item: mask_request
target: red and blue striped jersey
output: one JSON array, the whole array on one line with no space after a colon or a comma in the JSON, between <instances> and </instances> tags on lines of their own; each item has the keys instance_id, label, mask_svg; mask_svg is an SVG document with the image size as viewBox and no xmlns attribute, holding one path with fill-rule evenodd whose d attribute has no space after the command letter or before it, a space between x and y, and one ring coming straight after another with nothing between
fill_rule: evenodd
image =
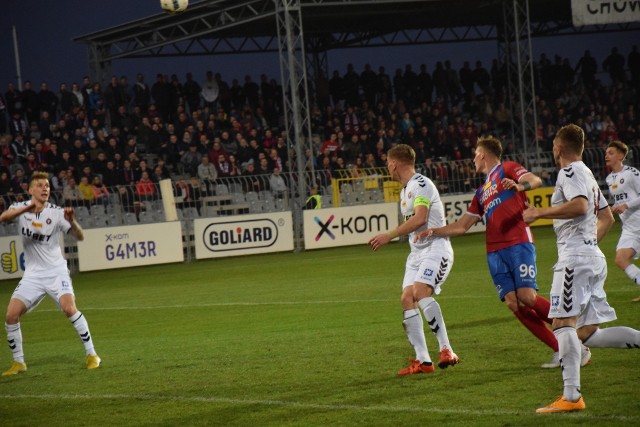
<instances>
[{"instance_id":1,"label":"red and blue striped jersey","mask_svg":"<svg viewBox=\"0 0 640 427\"><path fill-rule=\"evenodd\" d=\"M484 185L478 188L466 213L480 218L484 216L486 225L486 246L487 252L494 252L520 243L533 243L533 237L529 226L523 220L522 213L525 208L526 196L524 192L515 192L504 188L501 182L505 177L519 182L521 178L529 172L526 168L518 163L510 161L506 161L495 166L488 174Z\"/></svg>"}]
</instances>

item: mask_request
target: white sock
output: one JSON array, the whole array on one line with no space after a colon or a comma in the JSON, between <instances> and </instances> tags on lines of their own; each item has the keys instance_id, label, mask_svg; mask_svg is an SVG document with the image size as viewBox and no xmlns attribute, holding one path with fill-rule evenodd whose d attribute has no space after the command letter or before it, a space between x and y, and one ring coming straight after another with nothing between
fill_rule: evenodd
<instances>
[{"instance_id":1,"label":"white sock","mask_svg":"<svg viewBox=\"0 0 640 427\"><path fill-rule=\"evenodd\" d=\"M575 402L581 397L580 388L580 372L581 350L580 342L575 327L562 327L553 331L558 342L560 361L562 372L564 388L563 394L565 398L570 401Z\"/></svg>"},{"instance_id":2,"label":"white sock","mask_svg":"<svg viewBox=\"0 0 640 427\"><path fill-rule=\"evenodd\" d=\"M640 268L633 264L631 264L624 269L625 274L632 280L635 284L640 286Z\"/></svg>"},{"instance_id":3,"label":"white sock","mask_svg":"<svg viewBox=\"0 0 640 427\"><path fill-rule=\"evenodd\" d=\"M94 345L91 337L88 325L86 319L80 311L78 311L73 315L69 319L74 327L83 344L85 349L86 355L95 355Z\"/></svg>"},{"instance_id":4,"label":"white sock","mask_svg":"<svg viewBox=\"0 0 640 427\"><path fill-rule=\"evenodd\" d=\"M404 310L404 319L403 323L407 337L410 343L414 348L416 355L416 360L423 362L431 362L426 343L424 333L422 318L419 309Z\"/></svg>"},{"instance_id":5,"label":"white sock","mask_svg":"<svg viewBox=\"0 0 640 427\"><path fill-rule=\"evenodd\" d=\"M440 350L441 351L446 347L452 350L449 341L445 324L439 304L433 297L427 297L420 300L418 303L424 314L426 321L439 342Z\"/></svg>"},{"instance_id":6,"label":"white sock","mask_svg":"<svg viewBox=\"0 0 640 427\"><path fill-rule=\"evenodd\" d=\"M21 363L25 363L22 342L21 326L19 322L18 323L11 325L5 323L5 327L7 334L7 341L13 357L13 360Z\"/></svg>"},{"instance_id":7,"label":"white sock","mask_svg":"<svg viewBox=\"0 0 640 427\"><path fill-rule=\"evenodd\" d=\"M584 344L590 347L601 348L640 348L640 331L628 327L618 326L598 329L590 336L585 340Z\"/></svg>"}]
</instances>

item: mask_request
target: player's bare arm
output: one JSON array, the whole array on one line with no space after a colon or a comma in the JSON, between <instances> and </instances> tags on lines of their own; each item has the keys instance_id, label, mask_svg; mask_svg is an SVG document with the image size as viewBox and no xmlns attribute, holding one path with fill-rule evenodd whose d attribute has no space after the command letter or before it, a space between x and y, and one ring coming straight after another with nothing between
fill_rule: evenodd
<instances>
[{"instance_id":1,"label":"player's bare arm","mask_svg":"<svg viewBox=\"0 0 640 427\"><path fill-rule=\"evenodd\" d=\"M529 224L540 218L551 219L571 219L585 214L589 208L587 199L583 196L579 196L563 204L545 208L537 208L530 206L523 211L523 218L525 222Z\"/></svg>"},{"instance_id":2,"label":"player's bare arm","mask_svg":"<svg viewBox=\"0 0 640 427\"><path fill-rule=\"evenodd\" d=\"M70 223L71 227L69 231L69 234L73 235L76 239L80 241L84 240L84 236L83 231L81 227L78 223L75 218L75 212L73 208L68 207L64 209L64 216L66 220Z\"/></svg>"},{"instance_id":3,"label":"player's bare arm","mask_svg":"<svg viewBox=\"0 0 640 427\"><path fill-rule=\"evenodd\" d=\"M615 205L611 207L611 209L612 213L617 214L621 214L626 211L629 207L627 204L622 204L618 205Z\"/></svg>"},{"instance_id":4,"label":"player's bare arm","mask_svg":"<svg viewBox=\"0 0 640 427\"><path fill-rule=\"evenodd\" d=\"M640 208L640 197L636 197L636 198L626 203L622 203L618 205L611 206L612 212L615 214L621 214L628 210L632 210L634 211Z\"/></svg>"},{"instance_id":5,"label":"player's bare arm","mask_svg":"<svg viewBox=\"0 0 640 427\"><path fill-rule=\"evenodd\" d=\"M16 218L26 212L32 211L36 208L36 204L29 204L19 208L10 208L3 212L0 216L0 222L6 223L10 223Z\"/></svg>"},{"instance_id":6,"label":"player's bare arm","mask_svg":"<svg viewBox=\"0 0 640 427\"><path fill-rule=\"evenodd\" d=\"M599 210L597 215L598 219L597 226L597 239L599 243L607 234L609 232L615 221L613 214L610 208L608 206Z\"/></svg>"},{"instance_id":7,"label":"player's bare arm","mask_svg":"<svg viewBox=\"0 0 640 427\"><path fill-rule=\"evenodd\" d=\"M369 242L369 244L374 251L385 245L395 238L409 234L424 225L428 217L429 209L425 206L419 205L414 208L414 215L408 220L400 225L395 229L388 232L380 234L372 238Z\"/></svg>"},{"instance_id":8,"label":"player's bare arm","mask_svg":"<svg viewBox=\"0 0 640 427\"><path fill-rule=\"evenodd\" d=\"M505 189L518 192L526 191L537 188L542 186L542 180L538 176L530 172L520 177L520 181L516 182L512 179L508 178L504 178L501 182Z\"/></svg>"},{"instance_id":9,"label":"player's bare arm","mask_svg":"<svg viewBox=\"0 0 640 427\"><path fill-rule=\"evenodd\" d=\"M414 242L427 238L438 237L453 237L465 234L469 229L472 226L480 220L480 218L469 214L465 214L455 222L442 227L428 229L421 232L414 238Z\"/></svg>"}]
</instances>

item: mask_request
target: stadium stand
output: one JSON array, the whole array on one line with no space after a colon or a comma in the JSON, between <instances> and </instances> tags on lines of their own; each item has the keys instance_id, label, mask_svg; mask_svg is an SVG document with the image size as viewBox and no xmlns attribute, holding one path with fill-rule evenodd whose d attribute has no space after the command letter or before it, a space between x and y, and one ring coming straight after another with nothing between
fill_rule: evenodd
<instances>
[{"instance_id":1,"label":"stadium stand","mask_svg":"<svg viewBox=\"0 0 640 427\"><path fill-rule=\"evenodd\" d=\"M122 85L103 89L101 83L85 81L67 93L40 93L26 86L21 92L11 83L2 95L8 111L2 119L8 131L0 136L0 209L26 198L24 182L33 170L45 170L51 175L52 201L61 205L76 205L78 220L88 227L110 226L164 221L164 209L158 182L171 177L181 219L292 209L298 175L291 168L296 160L289 158L289 141L281 128L282 92L272 78L261 89L260 106L251 108L246 97L232 96L214 105L197 104L195 108L185 103L185 88L176 76L162 75L151 87L139 79L136 85ZM549 186L555 181L555 165L550 151L552 139L558 127L573 121L584 129L588 139L585 161L601 182L608 172L604 165L604 147L610 140L620 139L630 146L629 165L640 166L639 82L632 70L638 66L637 49L630 49L626 60L628 70L613 77L586 67L587 55L573 68L566 58L541 55L535 66L536 80L539 148L525 157L511 138L504 75L499 67L486 70L490 77L489 87L477 79L457 88L465 72L436 91L426 83L434 76L425 72L414 75L399 68L392 79L382 71L375 76L379 83L388 79L396 90L390 95L380 91L347 104L344 93L345 76L336 71L330 80L331 96L327 98L312 93L315 151L309 159L310 168L304 179L319 186L324 206L351 205L380 202L385 200L385 151L400 142L412 145L418 156L418 170L432 179L444 195L471 192L481 181L472 164L473 148L478 136L490 134L504 140L505 158L515 159L541 175ZM81 203L65 198L63 190L72 176L79 183L82 176L101 177L99 187L92 185L96 198ZM277 165L287 190L284 198L276 197L271 188L273 170ZM159 114L154 96L169 92L171 104L165 115ZM56 109L51 115L36 101L40 98L56 99ZM348 80L356 92L363 93L361 74L356 73ZM23 108L27 100L35 100L28 112ZM599 64L612 63L611 58L597 58ZM144 173L152 182L140 184ZM221 78L217 83L222 87L229 87ZM9 233L7 225L0 232Z\"/></svg>"}]
</instances>

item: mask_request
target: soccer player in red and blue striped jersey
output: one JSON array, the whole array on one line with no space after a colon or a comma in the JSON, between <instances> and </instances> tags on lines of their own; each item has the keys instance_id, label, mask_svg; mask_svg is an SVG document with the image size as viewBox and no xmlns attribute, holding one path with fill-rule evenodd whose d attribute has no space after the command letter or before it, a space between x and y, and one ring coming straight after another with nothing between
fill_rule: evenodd
<instances>
[{"instance_id":1,"label":"soccer player in red and blue striped jersey","mask_svg":"<svg viewBox=\"0 0 640 427\"><path fill-rule=\"evenodd\" d=\"M419 234L417 238L434 237L451 237L464 234L477 222L485 218L487 259L491 275L499 297L529 331L554 351L554 357L551 362L541 366L549 368L561 366L558 356L558 343L553 333L545 323L551 324L549 317L550 301L537 294L536 273L536 253L530 226L524 222L522 214L526 206L526 191L542 186L541 179L516 162L510 161L501 162L502 146L499 140L493 137L487 137L478 139L474 160L477 173L486 174L485 184L478 188L466 213L456 222L443 227L426 230ZM582 365L588 363L591 354L584 347Z\"/></svg>"}]
</instances>

